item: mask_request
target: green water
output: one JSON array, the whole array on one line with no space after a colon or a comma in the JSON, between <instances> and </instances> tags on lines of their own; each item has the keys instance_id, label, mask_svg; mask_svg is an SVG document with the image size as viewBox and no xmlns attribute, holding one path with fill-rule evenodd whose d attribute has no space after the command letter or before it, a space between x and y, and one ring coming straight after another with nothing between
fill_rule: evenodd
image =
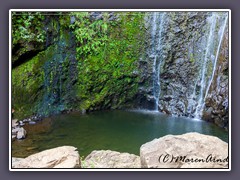
<instances>
[{"instance_id":1,"label":"green water","mask_svg":"<svg viewBox=\"0 0 240 180\"><path fill-rule=\"evenodd\" d=\"M25 128L29 134L25 140L16 140L12 142L12 156L17 157L25 157L31 154L47 149L65 145L69 145L77 147L81 156L85 156L94 150L105 150L109 149L121 152L126 152L138 155L140 146L145 143L154 139L170 134L176 135L191 132L198 132L203 134L214 135L227 142L228 142L228 132L227 132L213 124L208 122L179 117L174 117L161 114L161 113L145 111L102 111L96 112L90 114L82 115L76 113L56 116L44 119L44 120L34 125L26 125Z\"/></svg>"}]
</instances>

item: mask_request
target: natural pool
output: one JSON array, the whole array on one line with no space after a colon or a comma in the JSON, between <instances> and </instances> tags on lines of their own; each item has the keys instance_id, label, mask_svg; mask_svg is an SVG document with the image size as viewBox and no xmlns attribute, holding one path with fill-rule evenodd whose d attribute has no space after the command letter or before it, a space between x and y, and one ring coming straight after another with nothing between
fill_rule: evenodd
<instances>
[{"instance_id":1,"label":"natural pool","mask_svg":"<svg viewBox=\"0 0 240 180\"><path fill-rule=\"evenodd\" d=\"M12 142L12 156L17 157L25 157L34 153L51 148L66 145L76 146L81 156L86 156L94 150L113 150L121 152L127 152L139 155L139 150L141 145L156 138L158 138L170 134L176 135L191 132L196 132L216 136L225 141L228 142L228 133L214 124L199 120L195 120L183 117L175 117L162 114L158 112L144 111L123 111L118 110L114 111L101 111L83 115L76 113L59 115L47 118L33 125L24 125L28 133L26 139L22 140L16 140Z\"/></svg>"}]
</instances>

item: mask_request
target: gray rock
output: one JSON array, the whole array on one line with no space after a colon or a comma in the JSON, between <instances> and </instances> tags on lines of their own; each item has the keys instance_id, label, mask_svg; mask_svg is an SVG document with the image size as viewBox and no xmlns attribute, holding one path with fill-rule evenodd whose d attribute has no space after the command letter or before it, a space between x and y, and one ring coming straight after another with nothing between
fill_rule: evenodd
<instances>
[{"instance_id":1,"label":"gray rock","mask_svg":"<svg viewBox=\"0 0 240 180\"><path fill-rule=\"evenodd\" d=\"M98 20L103 19L103 14L100 12L92 12L90 15L90 17L94 20Z\"/></svg>"},{"instance_id":2,"label":"gray rock","mask_svg":"<svg viewBox=\"0 0 240 180\"><path fill-rule=\"evenodd\" d=\"M176 109L179 111L179 114L185 113L185 104L183 102L179 101L175 104Z\"/></svg>"},{"instance_id":3,"label":"gray rock","mask_svg":"<svg viewBox=\"0 0 240 180\"><path fill-rule=\"evenodd\" d=\"M14 161L17 163L13 163L13 168L72 168L79 167L80 165L79 155L78 152L75 147L69 146L61 146L63 147L59 147L43 151L29 156L23 159L18 160L14 159Z\"/></svg>"},{"instance_id":4,"label":"gray rock","mask_svg":"<svg viewBox=\"0 0 240 180\"><path fill-rule=\"evenodd\" d=\"M19 127L15 127L17 128L12 129L12 134L17 134L17 132L21 129Z\"/></svg>"},{"instance_id":5,"label":"gray rock","mask_svg":"<svg viewBox=\"0 0 240 180\"><path fill-rule=\"evenodd\" d=\"M25 138L27 133L25 129L23 128L19 128L17 132L17 139L24 139Z\"/></svg>"},{"instance_id":6,"label":"gray rock","mask_svg":"<svg viewBox=\"0 0 240 180\"><path fill-rule=\"evenodd\" d=\"M81 112L82 114L86 114L86 110L84 109L82 109Z\"/></svg>"},{"instance_id":7,"label":"gray rock","mask_svg":"<svg viewBox=\"0 0 240 180\"><path fill-rule=\"evenodd\" d=\"M193 115L196 109L197 103L196 101L191 98L192 99L188 99L188 103L187 110L188 115Z\"/></svg>"},{"instance_id":8,"label":"gray rock","mask_svg":"<svg viewBox=\"0 0 240 180\"><path fill-rule=\"evenodd\" d=\"M168 135L158 139L156 139L141 146L140 150L141 166L143 168L228 168L228 144L216 137L212 136L205 135L197 133L188 133L181 135ZM213 161L206 162L206 158L210 159L211 156Z\"/></svg>"},{"instance_id":9,"label":"gray rock","mask_svg":"<svg viewBox=\"0 0 240 180\"><path fill-rule=\"evenodd\" d=\"M148 95L147 98L148 101L153 102L155 101L155 97L151 95Z\"/></svg>"},{"instance_id":10,"label":"gray rock","mask_svg":"<svg viewBox=\"0 0 240 180\"><path fill-rule=\"evenodd\" d=\"M74 24L75 20L76 20L74 16L71 16L70 19L70 23L73 24Z\"/></svg>"},{"instance_id":11,"label":"gray rock","mask_svg":"<svg viewBox=\"0 0 240 180\"><path fill-rule=\"evenodd\" d=\"M25 158L20 158L12 157L12 168L14 168L20 165L21 161L22 160Z\"/></svg>"},{"instance_id":12,"label":"gray rock","mask_svg":"<svg viewBox=\"0 0 240 180\"><path fill-rule=\"evenodd\" d=\"M28 122L28 119L24 119L23 122L24 123Z\"/></svg>"},{"instance_id":13,"label":"gray rock","mask_svg":"<svg viewBox=\"0 0 240 180\"><path fill-rule=\"evenodd\" d=\"M22 126L26 125L25 124L23 121L19 121L19 125Z\"/></svg>"},{"instance_id":14,"label":"gray rock","mask_svg":"<svg viewBox=\"0 0 240 180\"><path fill-rule=\"evenodd\" d=\"M106 150L100 150L98 151L92 151L85 159L82 163L82 167L85 168L139 168L141 167L140 162L140 157L132 154L126 153L122 153L114 151Z\"/></svg>"},{"instance_id":15,"label":"gray rock","mask_svg":"<svg viewBox=\"0 0 240 180\"><path fill-rule=\"evenodd\" d=\"M20 123L20 125L21 127L25 125L25 123Z\"/></svg>"},{"instance_id":16,"label":"gray rock","mask_svg":"<svg viewBox=\"0 0 240 180\"><path fill-rule=\"evenodd\" d=\"M12 157L12 163L18 162L24 159L25 158L22 158Z\"/></svg>"},{"instance_id":17,"label":"gray rock","mask_svg":"<svg viewBox=\"0 0 240 180\"><path fill-rule=\"evenodd\" d=\"M34 121L29 121L29 124L34 125L32 124L36 124L36 122Z\"/></svg>"},{"instance_id":18,"label":"gray rock","mask_svg":"<svg viewBox=\"0 0 240 180\"><path fill-rule=\"evenodd\" d=\"M208 108L205 112L204 110L203 113L202 118L205 120L211 121L212 117L211 119L213 108L212 107Z\"/></svg>"},{"instance_id":19,"label":"gray rock","mask_svg":"<svg viewBox=\"0 0 240 180\"><path fill-rule=\"evenodd\" d=\"M164 95L163 99L165 100L163 101L169 101L175 97L172 95Z\"/></svg>"},{"instance_id":20,"label":"gray rock","mask_svg":"<svg viewBox=\"0 0 240 180\"><path fill-rule=\"evenodd\" d=\"M12 128L16 128L14 127L18 126L18 120L17 119L13 119L12 122Z\"/></svg>"},{"instance_id":21,"label":"gray rock","mask_svg":"<svg viewBox=\"0 0 240 180\"><path fill-rule=\"evenodd\" d=\"M176 27L173 29L175 33L178 33L182 31L179 27Z\"/></svg>"}]
</instances>

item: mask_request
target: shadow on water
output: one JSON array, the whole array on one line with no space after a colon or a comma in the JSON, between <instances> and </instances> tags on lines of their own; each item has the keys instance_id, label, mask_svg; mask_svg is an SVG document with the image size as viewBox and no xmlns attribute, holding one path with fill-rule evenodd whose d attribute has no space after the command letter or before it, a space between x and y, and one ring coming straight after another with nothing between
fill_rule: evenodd
<instances>
[{"instance_id":1,"label":"shadow on water","mask_svg":"<svg viewBox=\"0 0 240 180\"><path fill-rule=\"evenodd\" d=\"M25 127L28 133L28 137L24 140L19 141L17 140L13 141L12 146L12 155L16 157L25 157L31 154L47 149L65 145L69 145L77 147L81 156L85 156L94 150L108 149L123 152L127 152L139 155L139 149L141 145L156 138L158 138L170 134L176 135L191 132L198 132L204 134L216 136L225 141L228 142L228 132L227 132L213 124L203 121L197 121L189 118L181 117L174 117L165 115L158 112L146 111L101 111L83 115L76 113L55 116L50 118L47 118L40 122L34 125L26 125Z\"/></svg>"}]
</instances>

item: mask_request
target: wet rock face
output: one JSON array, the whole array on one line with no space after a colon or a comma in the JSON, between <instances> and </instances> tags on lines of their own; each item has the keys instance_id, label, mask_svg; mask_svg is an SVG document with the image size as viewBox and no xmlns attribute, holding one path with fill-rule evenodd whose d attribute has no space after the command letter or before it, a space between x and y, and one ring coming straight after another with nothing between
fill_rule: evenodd
<instances>
[{"instance_id":1,"label":"wet rock face","mask_svg":"<svg viewBox=\"0 0 240 180\"><path fill-rule=\"evenodd\" d=\"M70 108L69 108L72 101L74 105L75 96L73 94L74 89L73 86L76 82L77 76L77 62L75 56L75 39L73 33L63 28L62 23L58 18L58 16L52 16L48 15L43 22L44 26L43 28L46 33L46 37L42 43L43 49L39 52L40 45L36 46L34 50L37 54L33 53L22 61L15 52L12 53L17 59L13 68L12 88L13 106L21 107L21 111L18 107L14 115L19 119L25 119L37 114L37 115L46 116L52 114L56 114ZM68 18L67 24L70 20Z\"/></svg>"},{"instance_id":2,"label":"wet rock face","mask_svg":"<svg viewBox=\"0 0 240 180\"><path fill-rule=\"evenodd\" d=\"M90 14L90 18L93 20L101 20L99 19L103 20L104 18L104 12L91 12ZM105 14L107 17L108 21L112 21L117 19L117 16L113 13L115 12L105 12Z\"/></svg>"},{"instance_id":3,"label":"wet rock face","mask_svg":"<svg viewBox=\"0 0 240 180\"><path fill-rule=\"evenodd\" d=\"M165 21L161 38L162 38L162 61L160 69L160 77L161 91L159 99L159 110L172 114L177 115L186 115L191 113L187 111L188 97L193 88L198 71L199 62L191 60L194 53L197 54L200 44L200 38L202 33L204 33L204 27L206 24L206 15L200 12L188 13L182 13L175 12L171 13L166 13L164 20ZM145 97L152 95L152 91L148 89L152 86L152 72L153 62L150 56L150 52L148 52L146 56L146 60L148 61L147 67L140 67L144 70L143 77L145 84ZM149 50L154 45L150 43L152 42L147 42ZM148 24L148 28L150 29L151 24ZM146 19L147 24L149 20L150 19ZM148 101L148 98L145 99ZM177 104L177 107L174 105Z\"/></svg>"},{"instance_id":4,"label":"wet rock face","mask_svg":"<svg viewBox=\"0 0 240 180\"><path fill-rule=\"evenodd\" d=\"M158 106L158 110L168 114L183 116L194 117L196 113L196 109L200 101L201 88L203 88L203 99L213 70L214 60L216 53L217 46L219 39L220 28L217 25L211 36L210 32L211 26L210 18L213 14L206 12L170 12L165 15L161 37L161 48L158 53L160 56L160 76L159 74L160 93ZM202 113L202 119L208 120L214 122L222 127L226 127L228 123L228 51L228 33L225 29L224 38L222 42L213 80L209 90L208 95L205 100L205 107ZM154 106L155 100L153 96L154 92L153 85L154 74L153 69L154 63L154 59L151 55L154 44L151 40L152 34L152 19L150 15L146 20L146 27L149 31L145 41L147 51L145 56L139 62L139 68L142 72L138 97L139 101L138 103L141 108L152 109ZM202 78L201 75L205 58L207 60L206 64L205 81L205 88L201 83ZM213 47L209 48L207 56L206 54L209 36L213 37ZM216 19L217 23L224 23L223 18ZM160 38L157 34L155 38ZM208 110L211 106L212 109Z\"/></svg>"},{"instance_id":5,"label":"wet rock face","mask_svg":"<svg viewBox=\"0 0 240 180\"><path fill-rule=\"evenodd\" d=\"M218 61L218 65L217 66L216 71L213 82L210 88L210 92L206 100L206 106L203 112L203 119L213 122L222 127L228 130L229 112L229 104L228 97L229 91L228 80L229 82L228 75L228 70L229 72L228 66L229 58L228 53L229 55L228 46L228 30L227 30L224 36L223 42Z\"/></svg>"}]
</instances>

